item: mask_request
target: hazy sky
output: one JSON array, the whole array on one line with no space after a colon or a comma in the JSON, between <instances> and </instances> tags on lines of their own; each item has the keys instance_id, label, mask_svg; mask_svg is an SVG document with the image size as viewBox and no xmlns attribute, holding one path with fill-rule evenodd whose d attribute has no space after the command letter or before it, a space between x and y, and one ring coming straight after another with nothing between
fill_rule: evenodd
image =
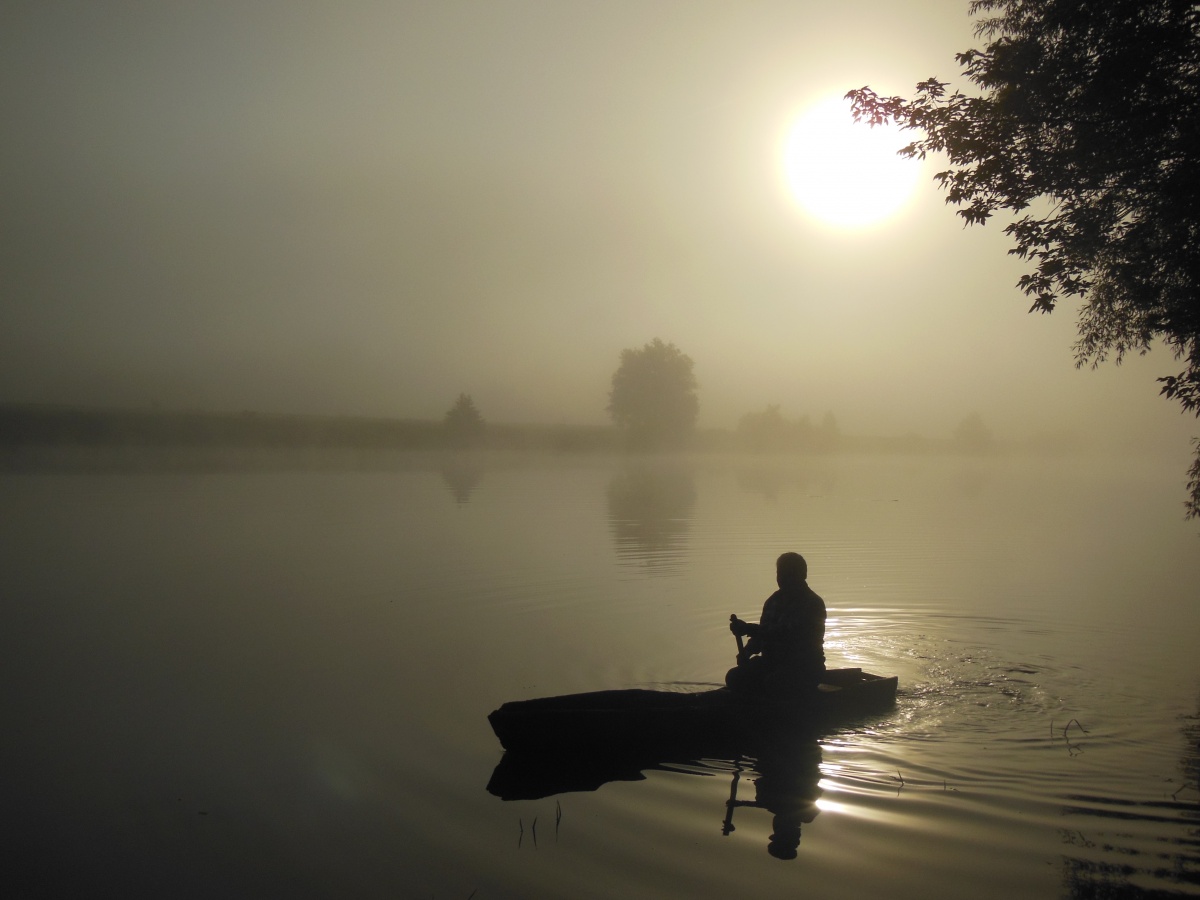
<instances>
[{"instance_id":1,"label":"hazy sky","mask_svg":"<svg viewBox=\"0 0 1200 900\"><path fill-rule=\"evenodd\" d=\"M957 77L953 54L975 44L964 0L865 0L861 2L579 2L374 2L7 1L0 5L0 197L0 400L434 417L466 390L490 420L603 423L607 389L621 349L662 337L692 355L701 387L701 424L731 427L740 414L777 402L788 415L835 413L845 431L947 433L972 410L999 430L1038 431L1081 421L1117 434L1145 434L1187 457L1186 437L1198 428L1158 394L1153 378L1179 369L1164 349L1122 367L1080 372L1073 369L1074 309L1034 317L1013 285L1021 271L997 225L966 231L926 176L906 213L870 230L836 231L806 216L787 191L778 158L787 127L807 104L861 85L904 94L926 76Z\"/></svg>"}]
</instances>

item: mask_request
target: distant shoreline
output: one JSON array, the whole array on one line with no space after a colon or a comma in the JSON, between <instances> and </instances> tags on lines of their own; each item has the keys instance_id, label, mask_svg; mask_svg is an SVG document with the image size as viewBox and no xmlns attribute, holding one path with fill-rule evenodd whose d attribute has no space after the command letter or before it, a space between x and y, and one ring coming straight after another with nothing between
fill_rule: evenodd
<instances>
[{"instance_id":1,"label":"distant shoreline","mask_svg":"<svg viewBox=\"0 0 1200 900\"><path fill-rule=\"evenodd\" d=\"M378 417L115 409L29 404L0 403L0 468L82 467L138 467L141 463L187 459L235 465L285 463L309 464L332 455L354 464L345 454L374 457L399 451L481 451L621 454L626 452L622 432L614 426L515 424L488 423L480 439L465 448L440 420L396 419ZM985 450L965 448L948 439L933 439L914 434L895 436L837 435L836 442L818 449L748 447L738 431L714 428L697 430L688 452L737 452L758 455L802 456L841 453L875 453L904 455L1025 452L1060 454L1086 451L1081 442L1065 437L1013 446L998 442Z\"/></svg>"},{"instance_id":2,"label":"distant shoreline","mask_svg":"<svg viewBox=\"0 0 1200 900\"><path fill-rule=\"evenodd\" d=\"M353 416L272 414L247 411L234 413L103 408L0 403L0 453L39 448L117 449L332 450L344 449L389 451L455 449L461 445L439 420L430 420ZM531 425L488 424L478 444L479 449L617 450L621 436L613 426Z\"/></svg>"}]
</instances>

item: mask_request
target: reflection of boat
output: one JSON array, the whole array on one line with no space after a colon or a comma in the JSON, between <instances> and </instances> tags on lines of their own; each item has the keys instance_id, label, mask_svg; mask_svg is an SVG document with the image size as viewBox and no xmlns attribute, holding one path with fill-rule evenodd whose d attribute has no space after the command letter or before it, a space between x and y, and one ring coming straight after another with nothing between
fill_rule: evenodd
<instances>
[{"instance_id":1,"label":"reflection of boat","mask_svg":"<svg viewBox=\"0 0 1200 900\"><path fill-rule=\"evenodd\" d=\"M713 752L706 748L700 752L655 754L617 751L604 754L581 752L566 753L509 751L504 754L494 770L487 786L488 792L504 800L533 800L570 792L591 792L611 782L631 782L645 780L647 771L669 771L697 775L725 774L725 769L714 768L702 760L737 756L731 752Z\"/></svg>"},{"instance_id":2,"label":"reflection of boat","mask_svg":"<svg viewBox=\"0 0 1200 900\"><path fill-rule=\"evenodd\" d=\"M503 747L511 751L547 753L566 749L585 750L592 754L643 750L651 753L673 747L689 747L699 742L802 731L887 708L894 703L898 678L873 675L856 668L828 670L818 690L789 700L757 698L722 688L699 692L677 692L637 689L604 691L507 702L487 716Z\"/></svg>"},{"instance_id":3,"label":"reflection of boat","mask_svg":"<svg viewBox=\"0 0 1200 900\"><path fill-rule=\"evenodd\" d=\"M821 750L816 735L794 735L758 740L707 739L688 746L679 741L671 751L615 751L593 754L586 749L533 752L506 752L492 774L486 790L505 801L536 800L569 792L594 791L613 781L643 781L650 770L705 777L730 777L730 789L720 833L727 836L735 831L734 815L737 808L751 807L772 813L772 829L767 850L772 855L786 860L796 857L803 825L812 822L818 814ZM754 791L753 799L738 799L741 776L750 775Z\"/></svg>"}]
</instances>

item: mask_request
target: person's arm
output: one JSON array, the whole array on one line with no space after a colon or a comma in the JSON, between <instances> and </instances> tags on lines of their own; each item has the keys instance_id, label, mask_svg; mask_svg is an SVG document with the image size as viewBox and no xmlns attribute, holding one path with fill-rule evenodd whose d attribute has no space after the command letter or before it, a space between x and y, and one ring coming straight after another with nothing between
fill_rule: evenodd
<instances>
[{"instance_id":1,"label":"person's arm","mask_svg":"<svg viewBox=\"0 0 1200 900\"><path fill-rule=\"evenodd\" d=\"M761 629L759 625L743 621L735 615L730 615L730 631L736 636L739 650L737 657L738 664L742 665L753 656L761 652L760 641L753 636L749 641L743 642L742 637L746 635L757 635Z\"/></svg>"},{"instance_id":2,"label":"person's arm","mask_svg":"<svg viewBox=\"0 0 1200 900\"><path fill-rule=\"evenodd\" d=\"M752 638L761 635L763 625L760 624L747 622L732 615L730 623L730 629L733 634L739 636L748 636Z\"/></svg>"}]
</instances>

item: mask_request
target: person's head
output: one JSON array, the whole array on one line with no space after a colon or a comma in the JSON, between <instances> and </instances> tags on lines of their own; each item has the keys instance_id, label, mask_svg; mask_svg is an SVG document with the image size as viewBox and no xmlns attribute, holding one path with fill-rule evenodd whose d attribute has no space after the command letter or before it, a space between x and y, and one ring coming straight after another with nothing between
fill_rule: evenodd
<instances>
[{"instance_id":1,"label":"person's head","mask_svg":"<svg viewBox=\"0 0 1200 900\"><path fill-rule=\"evenodd\" d=\"M779 556L776 563L777 581L779 588L785 590L798 587L805 583L807 576L807 564L805 560L800 554L793 552L786 552Z\"/></svg>"}]
</instances>

